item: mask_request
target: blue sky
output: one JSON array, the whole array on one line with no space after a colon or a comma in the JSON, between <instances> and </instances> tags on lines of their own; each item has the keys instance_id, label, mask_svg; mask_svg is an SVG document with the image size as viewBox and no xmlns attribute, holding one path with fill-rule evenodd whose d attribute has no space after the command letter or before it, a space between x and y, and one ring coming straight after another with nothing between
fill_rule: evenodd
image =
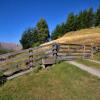
<instances>
[{"instance_id":1,"label":"blue sky","mask_svg":"<svg viewBox=\"0 0 100 100\"><path fill-rule=\"evenodd\" d=\"M60 23L66 20L67 18L68 13L72 12L77 13L81 10L83 10L87 8L92 7L94 8L94 11L99 5L100 7L100 0L0 0L0 42L10 42L19 43L19 41L21 37L22 33L26 28L30 27L34 27L38 21L41 17L46 19L47 22L49 26L50 31L52 31L58 23Z\"/></svg>"}]
</instances>

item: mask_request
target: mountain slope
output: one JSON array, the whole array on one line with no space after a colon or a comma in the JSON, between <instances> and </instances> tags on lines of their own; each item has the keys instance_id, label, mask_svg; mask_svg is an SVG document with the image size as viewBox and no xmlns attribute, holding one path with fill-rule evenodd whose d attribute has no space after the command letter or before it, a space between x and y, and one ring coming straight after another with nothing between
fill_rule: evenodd
<instances>
[{"instance_id":1,"label":"mountain slope","mask_svg":"<svg viewBox=\"0 0 100 100\"><path fill-rule=\"evenodd\" d=\"M22 46L21 48L21 45L13 44L15 43L10 43L0 42L0 47L1 49L14 50L21 50Z\"/></svg>"},{"instance_id":2,"label":"mountain slope","mask_svg":"<svg viewBox=\"0 0 100 100\"><path fill-rule=\"evenodd\" d=\"M84 29L76 31L66 33L64 36L60 37L59 38L59 39L51 41L51 42L46 43L44 44L49 44L54 42L61 43L71 43L84 44L95 44L99 43L100 45L100 28L90 28L88 29Z\"/></svg>"}]
</instances>

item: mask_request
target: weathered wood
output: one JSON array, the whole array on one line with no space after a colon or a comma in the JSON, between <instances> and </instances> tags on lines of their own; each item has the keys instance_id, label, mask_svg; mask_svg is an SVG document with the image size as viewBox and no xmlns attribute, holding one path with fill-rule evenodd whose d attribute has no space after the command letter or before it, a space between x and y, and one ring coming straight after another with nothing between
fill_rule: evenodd
<instances>
[{"instance_id":1,"label":"weathered wood","mask_svg":"<svg viewBox=\"0 0 100 100\"><path fill-rule=\"evenodd\" d=\"M55 58L53 57L48 57L50 58L46 57L44 58L42 58L42 64L43 68L47 68L45 67L52 65L56 63L55 60Z\"/></svg>"},{"instance_id":2,"label":"weathered wood","mask_svg":"<svg viewBox=\"0 0 100 100\"><path fill-rule=\"evenodd\" d=\"M91 44L91 59L93 59L93 52L94 54L93 49L93 44Z\"/></svg>"},{"instance_id":3,"label":"weathered wood","mask_svg":"<svg viewBox=\"0 0 100 100\"><path fill-rule=\"evenodd\" d=\"M33 67L33 49L29 49L29 68Z\"/></svg>"},{"instance_id":4,"label":"weathered wood","mask_svg":"<svg viewBox=\"0 0 100 100\"><path fill-rule=\"evenodd\" d=\"M84 44L83 47L83 59L84 59L86 54L85 49L86 48Z\"/></svg>"},{"instance_id":5,"label":"weathered wood","mask_svg":"<svg viewBox=\"0 0 100 100\"><path fill-rule=\"evenodd\" d=\"M43 58L42 60L42 64L45 65L50 65L51 63L51 65L55 63L55 59L51 58L45 58L47 59Z\"/></svg>"},{"instance_id":6,"label":"weathered wood","mask_svg":"<svg viewBox=\"0 0 100 100\"><path fill-rule=\"evenodd\" d=\"M59 48L60 50L60 46L59 45L55 43L54 45L53 43L53 50L52 51L55 62L56 62L58 54Z\"/></svg>"},{"instance_id":7,"label":"weathered wood","mask_svg":"<svg viewBox=\"0 0 100 100\"><path fill-rule=\"evenodd\" d=\"M64 45L67 46L65 45L76 46L83 46L83 44L78 44L70 43L72 44L68 43L57 43L60 45ZM91 45L86 44L85 46L91 47Z\"/></svg>"},{"instance_id":8,"label":"weathered wood","mask_svg":"<svg viewBox=\"0 0 100 100\"><path fill-rule=\"evenodd\" d=\"M70 50L70 53L83 53L83 50ZM59 53L68 53L68 50L59 50ZM91 51L89 50L85 50L85 53L91 53Z\"/></svg>"},{"instance_id":9,"label":"weathered wood","mask_svg":"<svg viewBox=\"0 0 100 100\"><path fill-rule=\"evenodd\" d=\"M91 50L90 45L74 44L62 44L64 43L60 44L61 45L57 54L59 56L65 56L63 55L70 56L74 56L79 57L77 56L85 58L89 58L91 54Z\"/></svg>"},{"instance_id":10,"label":"weathered wood","mask_svg":"<svg viewBox=\"0 0 100 100\"><path fill-rule=\"evenodd\" d=\"M83 57L83 53L69 53L71 54L67 53L59 53L59 51L57 55L60 56L65 56L63 55L68 56L82 56ZM90 54L91 55L90 53L85 53L84 55L86 55Z\"/></svg>"}]
</instances>

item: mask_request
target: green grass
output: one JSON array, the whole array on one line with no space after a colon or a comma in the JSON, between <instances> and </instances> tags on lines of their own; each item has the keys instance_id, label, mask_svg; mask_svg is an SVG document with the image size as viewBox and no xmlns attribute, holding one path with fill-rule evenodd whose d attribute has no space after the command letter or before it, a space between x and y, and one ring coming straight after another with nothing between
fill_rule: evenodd
<instances>
[{"instance_id":1,"label":"green grass","mask_svg":"<svg viewBox=\"0 0 100 100\"><path fill-rule=\"evenodd\" d=\"M3 76L3 73L4 72L0 71L0 77Z\"/></svg>"},{"instance_id":2,"label":"green grass","mask_svg":"<svg viewBox=\"0 0 100 100\"><path fill-rule=\"evenodd\" d=\"M96 77L91 75L86 72L82 71L74 66L64 62L59 64L53 66L53 67L46 70L41 70L40 72L36 73L32 72L28 74L12 80L7 82L4 86L0 87L0 100L100 100L100 79L99 79Z\"/></svg>"},{"instance_id":3,"label":"green grass","mask_svg":"<svg viewBox=\"0 0 100 100\"><path fill-rule=\"evenodd\" d=\"M90 67L94 67L95 68L100 69L100 64L87 60L81 59L80 59L76 61L82 64L86 65ZM100 61L100 53L96 53L93 57L92 61L93 60L95 60Z\"/></svg>"},{"instance_id":4,"label":"green grass","mask_svg":"<svg viewBox=\"0 0 100 100\"><path fill-rule=\"evenodd\" d=\"M97 53L95 54L93 59L96 60L100 61L100 53Z\"/></svg>"},{"instance_id":5,"label":"green grass","mask_svg":"<svg viewBox=\"0 0 100 100\"><path fill-rule=\"evenodd\" d=\"M12 52L12 50L0 49L0 56L1 54L5 54L11 52Z\"/></svg>"},{"instance_id":6,"label":"green grass","mask_svg":"<svg viewBox=\"0 0 100 100\"><path fill-rule=\"evenodd\" d=\"M93 67L99 69L100 69L100 64L87 60L83 59L78 60L76 61L78 62L85 65L89 67Z\"/></svg>"}]
</instances>

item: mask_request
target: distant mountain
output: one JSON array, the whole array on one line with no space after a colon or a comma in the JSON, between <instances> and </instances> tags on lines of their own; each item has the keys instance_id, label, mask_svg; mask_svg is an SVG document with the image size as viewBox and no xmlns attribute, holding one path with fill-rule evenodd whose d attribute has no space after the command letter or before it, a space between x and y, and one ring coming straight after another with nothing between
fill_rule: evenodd
<instances>
[{"instance_id":1,"label":"distant mountain","mask_svg":"<svg viewBox=\"0 0 100 100\"><path fill-rule=\"evenodd\" d=\"M0 42L0 48L2 49L15 50L21 50L22 48L22 46L14 43L10 43Z\"/></svg>"}]
</instances>

